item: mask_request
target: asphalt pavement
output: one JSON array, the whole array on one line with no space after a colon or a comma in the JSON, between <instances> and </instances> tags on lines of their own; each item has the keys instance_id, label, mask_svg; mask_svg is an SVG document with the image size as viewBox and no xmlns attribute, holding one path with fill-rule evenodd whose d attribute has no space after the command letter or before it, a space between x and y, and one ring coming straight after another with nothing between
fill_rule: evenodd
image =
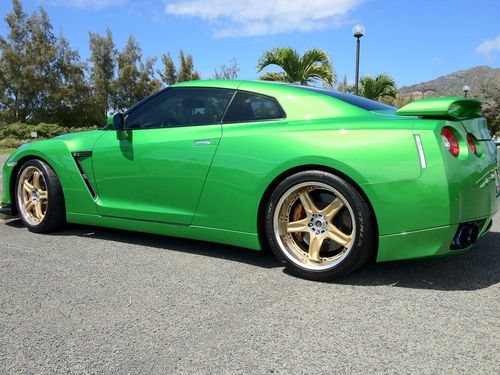
<instances>
[{"instance_id":1,"label":"asphalt pavement","mask_svg":"<svg viewBox=\"0 0 500 375\"><path fill-rule=\"evenodd\" d=\"M270 254L204 242L84 226L69 226L66 230L48 235L30 234L17 219L0 224L0 374L178 374L229 374L442 373L499 374L500 368L500 215L496 214L494 227L468 254L442 258L367 265L353 275L334 283L320 283L302 280L287 274Z\"/></svg>"}]
</instances>

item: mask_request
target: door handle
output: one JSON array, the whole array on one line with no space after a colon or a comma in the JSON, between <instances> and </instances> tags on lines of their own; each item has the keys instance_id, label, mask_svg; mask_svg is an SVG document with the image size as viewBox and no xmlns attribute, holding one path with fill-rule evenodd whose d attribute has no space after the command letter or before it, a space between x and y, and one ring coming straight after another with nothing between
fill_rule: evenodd
<instances>
[{"instance_id":1,"label":"door handle","mask_svg":"<svg viewBox=\"0 0 500 375\"><path fill-rule=\"evenodd\" d=\"M194 145L197 146L202 146L213 145L214 143L214 141L209 139L204 139L206 140L200 140L194 141Z\"/></svg>"}]
</instances>

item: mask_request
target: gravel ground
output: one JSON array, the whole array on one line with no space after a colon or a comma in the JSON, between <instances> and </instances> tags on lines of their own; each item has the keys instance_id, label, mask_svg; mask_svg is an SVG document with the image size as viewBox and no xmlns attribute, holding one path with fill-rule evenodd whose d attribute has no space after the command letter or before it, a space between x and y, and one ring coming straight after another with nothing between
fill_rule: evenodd
<instances>
[{"instance_id":1,"label":"gravel ground","mask_svg":"<svg viewBox=\"0 0 500 375\"><path fill-rule=\"evenodd\" d=\"M203 242L99 228L75 226L51 235L30 234L17 219L0 224L0 374L81 374L150 374L161 373L234 374L429 373L500 373L500 213L490 233L481 239L472 252L455 257L368 265L349 277L335 283L315 283L296 278L286 273L270 254Z\"/></svg>"}]
</instances>

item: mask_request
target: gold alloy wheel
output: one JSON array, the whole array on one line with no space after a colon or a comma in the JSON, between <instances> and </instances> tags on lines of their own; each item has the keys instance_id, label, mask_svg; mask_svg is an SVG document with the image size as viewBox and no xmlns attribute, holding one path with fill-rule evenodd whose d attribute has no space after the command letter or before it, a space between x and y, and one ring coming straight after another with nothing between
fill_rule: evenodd
<instances>
[{"instance_id":1,"label":"gold alloy wheel","mask_svg":"<svg viewBox=\"0 0 500 375\"><path fill-rule=\"evenodd\" d=\"M332 268L341 262L350 252L356 235L354 213L346 198L335 189L326 184L318 182L297 184L284 193L277 205L274 216L274 231L276 239L281 249L288 258L300 266L311 270L322 270Z\"/></svg>"},{"instance_id":2,"label":"gold alloy wheel","mask_svg":"<svg viewBox=\"0 0 500 375\"><path fill-rule=\"evenodd\" d=\"M43 173L36 167L30 166L22 171L17 188L17 195L19 211L25 220L31 225L37 225L41 223L45 217L47 209L48 197L47 187Z\"/></svg>"}]
</instances>

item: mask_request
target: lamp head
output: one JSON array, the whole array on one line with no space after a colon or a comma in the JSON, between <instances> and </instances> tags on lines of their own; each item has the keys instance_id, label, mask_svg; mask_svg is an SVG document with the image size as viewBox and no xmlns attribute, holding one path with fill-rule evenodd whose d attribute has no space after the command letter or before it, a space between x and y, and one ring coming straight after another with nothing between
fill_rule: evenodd
<instances>
[{"instance_id":1,"label":"lamp head","mask_svg":"<svg viewBox=\"0 0 500 375\"><path fill-rule=\"evenodd\" d=\"M354 26L352 30L353 34L354 37L359 38L360 38L365 35L365 27L362 25L360 24L358 24Z\"/></svg>"}]
</instances>

